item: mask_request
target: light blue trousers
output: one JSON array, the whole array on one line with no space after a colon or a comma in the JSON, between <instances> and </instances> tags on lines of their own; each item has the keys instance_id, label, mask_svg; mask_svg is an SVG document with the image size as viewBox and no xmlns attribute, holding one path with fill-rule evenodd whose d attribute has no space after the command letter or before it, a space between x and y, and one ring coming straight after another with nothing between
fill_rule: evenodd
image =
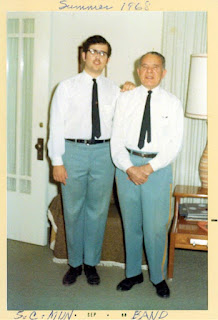
<instances>
[{"instance_id":1,"label":"light blue trousers","mask_svg":"<svg viewBox=\"0 0 218 320\"><path fill-rule=\"evenodd\" d=\"M118 195L121 209L124 228L126 252L126 277L132 277L141 273L143 242L143 236L144 241L149 270L150 275L150 279L155 285L165 279L167 268L168 231L172 220L170 206L172 175L171 165L152 173L149 177L148 181L142 185L137 186L127 178L127 174L117 168L116 173L116 179L118 190ZM136 167L147 163L150 159L142 158L135 155L131 155L131 160Z\"/></svg>"},{"instance_id":2,"label":"light blue trousers","mask_svg":"<svg viewBox=\"0 0 218 320\"><path fill-rule=\"evenodd\" d=\"M80 143L76 143L66 140L65 145L65 153L63 157L63 162L68 174L67 182L65 186L62 183L62 194L66 234L69 266L76 267L84 263L93 266L97 265L100 261L105 228L112 189L115 171L110 154L109 142L93 145L88 145Z\"/></svg>"}]
</instances>

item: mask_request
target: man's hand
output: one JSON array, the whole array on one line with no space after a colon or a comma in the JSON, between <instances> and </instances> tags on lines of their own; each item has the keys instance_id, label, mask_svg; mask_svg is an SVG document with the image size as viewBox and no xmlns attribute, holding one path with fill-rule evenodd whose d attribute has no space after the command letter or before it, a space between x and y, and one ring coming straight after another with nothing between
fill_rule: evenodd
<instances>
[{"instance_id":1,"label":"man's hand","mask_svg":"<svg viewBox=\"0 0 218 320\"><path fill-rule=\"evenodd\" d=\"M62 165L58 165L60 166L53 166L53 177L55 181L63 183L65 186L66 184L66 180L68 177L67 172L64 166Z\"/></svg>"},{"instance_id":2,"label":"man's hand","mask_svg":"<svg viewBox=\"0 0 218 320\"><path fill-rule=\"evenodd\" d=\"M144 165L143 164L144 170L144 172L149 175L154 172L154 171L151 165L150 164L149 162L148 164Z\"/></svg>"},{"instance_id":3,"label":"man's hand","mask_svg":"<svg viewBox=\"0 0 218 320\"><path fill-rule=\"evenodd\" d=\"M127 83L126 81L122 87L121 92L130 91L128 90L132 90L137 87L136 86L134 83L127 81Z\"/></svg>"},{"instance_id":4,"label":"man's hand","mask_svg":"<svg viewBox=\"0 0 218 320\"><path fill-rule=\"evenodd\" d=\"M128 179L132 181L135 185L140 185L145 183L146 182L147 182L149 176L153 171L153 170L150 164L145 164L147 165L137 166L133 166L127 169L126 174L127 172L128 178Z\"/></svg>"}]
</instances>

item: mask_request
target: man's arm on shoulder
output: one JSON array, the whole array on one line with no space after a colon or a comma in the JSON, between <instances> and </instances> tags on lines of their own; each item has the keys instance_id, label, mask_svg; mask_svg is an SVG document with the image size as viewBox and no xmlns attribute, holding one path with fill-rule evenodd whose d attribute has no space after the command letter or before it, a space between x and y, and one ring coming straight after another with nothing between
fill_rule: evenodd
<instances>
[{"instance_id":1,"label":"man's arm on shoulder","mask_svg":"<svg viewBox=\"0 0 218 320\"><path fill-rule=\"evenodd\" d=\"M122 87L120 91L123 92L135 89L136 87L137 86L133 83L129 81L126 81Z\"/></svg>"},{"instance_id":2,"label":"man's arm on shoulder","mask_svg":"<svg viewBox=\"0 0 218 320\"><path fill-rule=\"evenodd\" d=\"M113 122L112 132L111 139L111 143L110 143L112 159L116 167L125 172L127 168L131 167L133 165L131 161L130 160L129 154L125 146L124 140L125 138L125 127L124 129L125 117L126 113L124 111L127 106L127 102L125 99L124 93L120 93L116 105L115 114Z\"/></svg>"}]
</instances>

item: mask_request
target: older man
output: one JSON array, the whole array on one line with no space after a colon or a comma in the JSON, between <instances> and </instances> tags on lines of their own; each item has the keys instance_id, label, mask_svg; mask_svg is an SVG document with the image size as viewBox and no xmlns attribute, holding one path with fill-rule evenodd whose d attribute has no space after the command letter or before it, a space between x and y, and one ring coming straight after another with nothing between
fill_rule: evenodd
<instances>
[{"instance_id":1,"label":"older man","mask_svg":"<svg viewBox=\"0 0 218 320\"><path fill-rule=\"evenodd\" d=\"M161 80L166 76L165 59L159 52L149 52L141 57L137 72L142 85L133 90L121 94L118 100L113 129L111 143L112 158L117 168L116 173L116 178L124 228L126 249L126 278L118 284L117 289L123 291L131 290L132 286L143 281L143 275L141 270L143 239L144 240L151 281L156 288L159 297L169 297L170 292L165 280L167 265L168 230L172 219L170 206L172 175L171 164L181 150L183 131L183 111L181 103L175 96L160 87Z\"/></svg>"}]
</instances>

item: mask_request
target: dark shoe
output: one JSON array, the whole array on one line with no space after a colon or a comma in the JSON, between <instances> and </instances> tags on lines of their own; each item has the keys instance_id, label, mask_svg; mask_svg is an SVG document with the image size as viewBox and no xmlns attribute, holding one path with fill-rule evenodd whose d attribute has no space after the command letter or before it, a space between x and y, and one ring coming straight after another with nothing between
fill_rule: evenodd
<instances>
[{"instance_id":1,"label":"dark shoe","mask_svg":"<svg viewBox=\"0 0 218 320\"><path fill-rule=\"evenodd\" d=\"M100 282L100 278L97 272L95 267L93 266L91 266L84 264L84 271L87 278L87 282L91 285L98 285Z\"/></svg>"},{"instance_id":2,"label":"dark shoe","mask_svg":"<svg viewBox=\"0 0 218 320\"><path fill-rule=\"evenodd\" d=\"M82 266L79 266L75 268L70 266L70 268L65 275L63 279L63 285L66 285L67 286L72 284L75 283L78 276L81 275L82 271Z\"/></svg>"},{"instance_id":3,"label":"dark shoe","mask_svg":"<svg viewBox=\"0 0 218 320\"><path fill-rule=\"evenodd\" d=\"M164 298L168 298L170 295L170 291L164 279L163 281L153 286L157 287L156 288L156 292L158 296Z\"/></svg>"},{"instance_id":4,"label":"dark shoe","mask_svg":"<svg viewBox=\"0 0 218 320\"><path fill-rule=\"evenodd\" d=\"M142 273L138 275L133 277L127 278L126 278L120 282L117 286L117 290L123 291L127 291L131 289L135 284L138 284L143 282L143 275Z\"/></svg>"}]
</instances>

